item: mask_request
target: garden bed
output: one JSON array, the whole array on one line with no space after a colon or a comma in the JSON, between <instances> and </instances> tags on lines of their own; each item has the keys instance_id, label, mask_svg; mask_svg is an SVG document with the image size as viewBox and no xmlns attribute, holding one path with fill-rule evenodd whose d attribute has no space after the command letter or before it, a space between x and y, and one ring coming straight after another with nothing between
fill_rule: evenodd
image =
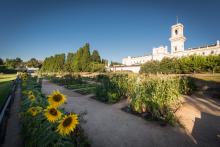
<instances>
[{"instance_id":1,"label":"garden bed","mask_svg":"<svg viewBox=\"0 0 220 147\"><path fill-rule=\"evenodd\" d=\"M80 81L81 77L68 77L68 79L73 79L68 81L65 77L61 78L60 80L56 80L56 82L60 83L71 89L77 89L74 91L83 94L87 94L94 93L96 94L92 98L100 101L105 103L112 104L119 102L121 100L126 98L130 100L129 111L126 112L142 116L143 115L150 118L154 120L159 120L163 123L165 122L174 125L178 122L177 121L174 115L174 110L180 105L181 101L181 94L188 94L192 92L194 85L191 79L187 77L180 76L158 75L153 75L149 76L147 75L125 74L109 74L103 75L103 74L96 77L95 79L97 83L95 84L91 84ZM126 107L125 110L129 110ZM66 82L61 83L65 80Z\"/></svg>"},{"instance_id":2,"label":"garden bed","mask_svg":"<svg viewBox=\"0 0 220 147\"><path fill-rule=\"evenodd\" d=\"M138 113L137 111L131 110L133 109L129 106L125 106L127 107L123 107L121 110L130 114L143 118L144 120L157 122L160 126L167 126L168 124L167 122L162 119L156 118L158 117L153 117L151 113L147 112Z\"/></svg>"},{"instance_id":3,"label":"garden bed","mask_svg":"<svg viewBox=\"0 0 220 147\"><path fill-rule=\"evenodd\" d=\"M25 73L22 77L22 103L21 107L20 118L22 126L22 133L24 140L24 145L28 147L39 146L53 147L58 146L63 147L67 146L86 147L91 146L81 127L81 123L84 122L82 115L78 115L73 113L68 113L63 110L60 106L66 102L66 98L63 94L58 91L54 91L50 96L46 97L41 93L41 85L40 81L35 78L28 77Z\"/></svg>"}]
</instances>

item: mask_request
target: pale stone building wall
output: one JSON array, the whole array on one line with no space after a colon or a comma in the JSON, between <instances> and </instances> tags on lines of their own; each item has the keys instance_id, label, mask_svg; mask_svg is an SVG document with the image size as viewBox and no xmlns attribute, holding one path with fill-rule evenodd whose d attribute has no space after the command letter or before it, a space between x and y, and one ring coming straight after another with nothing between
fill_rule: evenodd
<instances>
[{"instance_id":1,"label":"pale stone building wall","mask_svg":"<svg viewBox=\"0 0 220 147\"><path fill-rule=\"evenodd\" d=\"M169 54L167 46L161 46L157 48L153 48L152 51L152 55L143 56L135 57L128 56L127 58L123 58L122 60L122 64L129 66L134 65L139 65L144 63L148 61L155 60L161 61L164 57L170 57L168 58L178 57L176 58L180 57L194 55L202 55L206 56L209 55L213 55L220 54L220 41L218 41L216 42L218 43L196 48L194 48L184 49L184 44L186 40L185 36L184 35L184 27L181 23L177 23L171 27L171 36L169 40L170 40L171 44L171 51Z\"/></svg>"}]
</instances>

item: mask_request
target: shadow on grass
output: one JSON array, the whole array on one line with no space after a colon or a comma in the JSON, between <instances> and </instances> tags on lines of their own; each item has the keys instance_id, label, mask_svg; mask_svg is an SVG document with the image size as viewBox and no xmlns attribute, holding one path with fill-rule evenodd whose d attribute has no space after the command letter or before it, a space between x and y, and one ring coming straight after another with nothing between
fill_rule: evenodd
<instances>
[{"instance_id":1,"label":"shadow on grass","mask_svg":"<svg viewBox=\"0 0 220 147\"><path fill-rule=\"evenodd\" d=\"M191 77L195 85L197 90L200 91L202 91L204 95L211 96L209 97L215 98L219 98L220 100L220 82L216 81L208 80L203 80L195 77Z\"/></svg>"}]
</instances>

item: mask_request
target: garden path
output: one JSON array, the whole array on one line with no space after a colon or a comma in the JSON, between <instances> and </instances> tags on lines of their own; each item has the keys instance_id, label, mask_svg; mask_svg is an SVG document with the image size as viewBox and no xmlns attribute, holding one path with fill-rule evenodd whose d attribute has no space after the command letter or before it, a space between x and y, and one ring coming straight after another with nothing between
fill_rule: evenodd
<instances>
[{"instance_id":1,"label":"garden path","mask_svg":"<svg viewBox=\"0 0 220 147\"><path fill-rule=\"evenodd\" d=\"M181 108L176 112L176 116L178 116L180 121L185 127L187 132L192 135L193 140L199 145L197 146L208 146L206 147L220 146L220 99L216 99L211 97L208 96L210 95L204 95L202 91L196 93L191 96L185 96L185 102Z\"/></svg>"},{"instance_id":2,"label":"garden path","mask_svg":"<svg viewBox=\"0 0 220 147\"><path fill-rule=\"evenodd\" d=\"M22 139L20 132L21 131L21 127L19 123L19 112L20 108L21 92L21 88L19 84L18 85L15 94L14 101L11 106L10 110L10 114L9 118L7 122L7 127L5 136L5 140L3 146L4 147L21 147L23 146Z\"/></svg>"},{"instance_id":3,"label":"garden path","mask_svg":"<svg viewBox=\"0 0 220 147\"><path fill-rule=\"evenodd\" d=\"M92 146L97 147L143 147L147 146L151 147L155 147L159 146L168 147L194 146L191 137L182 129L168 126L162 127L156 123L143 120L143 119L133 115L127 113L121 110L124 104L123 102L113 105L105 104L91 98L89 98L93 95L82 95L71 90L65 88L52 83L46 80L43 80L42 85L42 89L43 93L47 95L54 90L59 90L63 93L68 97L67 104L63 107L65 107L66 111L71 112L79 113L84 112L88 112L84 117L87 122L82 124L82 126L88 136Z\"/></svg>"}]
</instances>

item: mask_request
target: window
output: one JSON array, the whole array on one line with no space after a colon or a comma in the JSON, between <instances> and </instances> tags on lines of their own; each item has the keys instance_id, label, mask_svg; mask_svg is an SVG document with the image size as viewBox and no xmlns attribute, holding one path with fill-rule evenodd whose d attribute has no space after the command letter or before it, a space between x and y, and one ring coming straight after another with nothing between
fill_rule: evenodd
<instances>
[{"instance_id":1,"label":"window","mask_svg":"<svg viewBox=\"0 0 220 147\"><path fill-rule=\"evenodd\" d=\"M205 52L201 53L204 55L205 55Z\"/></svg>"},{"instance_id":2,"label":"window","mask_svg":"<svg viewBox=\"0 0 220 147\"><path fill-rule=\"evenodd\" d=\"M178 30L176 28L175 33L177 36L178 34Z\"/></svg>"},{"instance_id":3,"label":"window","mask_svg":"<svg viewBox=\"0 0 220 147\"><path fill-rule=\"evenodd\" d=\"M212 49L211 54L214 54L214 51Z\"/></svg>"},{"instance_id":4,"label":"window","mask_svg":"<svg viewBox=\"0 0 220 147\"><path fill-rule=\"evenodd\" d=\"M175 45L175 51L177 51L177 47Z\"/></svg>"}]
</instances>

